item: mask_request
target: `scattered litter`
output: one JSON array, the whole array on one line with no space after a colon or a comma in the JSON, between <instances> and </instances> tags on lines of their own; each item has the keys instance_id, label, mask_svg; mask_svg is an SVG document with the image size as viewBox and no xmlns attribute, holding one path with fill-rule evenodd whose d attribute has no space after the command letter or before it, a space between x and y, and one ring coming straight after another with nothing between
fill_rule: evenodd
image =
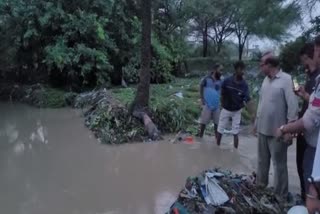
<instances>
[{"instance_id":1,"label":"scattered litter","mask_svg":"<svg viewBox=\"0 0 320 214\"><path fill-rule=\"evenodd\" d=\"M182 92L178 92L174 94L176 96L180 98L183 98L183 93Z\"/></svg>"},{"instance_id":2,"label":"scattered litter","mask_svg":"<svg viewBox=\"0 0 320 214\"><path fill-rule=\"evenodd\" d=\"M180 193L177 200L172 206L167 214L183 213L194 214L216 214L225 213L229 214L234 213L259 214L269 213L271 214L286 213L290 207L298 205L298 197L287 197L293 201L288 201L288 203L283 203L277 200L272 188L266 188L264 189L255 185L256 174L252 172L252 175L242 175L234 174L230 171L219 169L218 168L211 170L206 170L196 177L189 177L186 182L185 188Z\"/></svg>"},{"instance_id":3,"label":"scattered litter","mask_svg":"<svg viewBox=\"0 0 320 214\"><path fill-rule=\"evenodd\" d=\"M204 185L201 185L201 191L203 195L205 200L208 205L213 204L211 205L217 206L221 205L225 203L229 200L229 198L223 189L219 186L218 182L213 176L211 177L208 176L206 172L204 183ZM204 187L205 184L205 189Z\"/></svg>"},{"instance_id":4,"label":"scattered litter","mask_svg":"<svg viewBox=\"0 0 320 214\"><path fill-rule=\"evenodd\" d=\"M169 141L172 143L180 143L189 144L193 144L195 143L194 138L191 133L186 132L182 131L179 131L176 136L172 139Z\"/></svg>"}]
</instances>

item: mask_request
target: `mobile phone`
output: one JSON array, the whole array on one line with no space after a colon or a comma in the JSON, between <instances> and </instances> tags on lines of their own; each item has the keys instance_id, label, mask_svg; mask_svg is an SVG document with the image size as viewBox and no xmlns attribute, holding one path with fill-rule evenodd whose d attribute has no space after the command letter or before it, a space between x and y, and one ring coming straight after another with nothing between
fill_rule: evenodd
<instances>
[{"instance_id":1,"label":"mobile phone","mask_svg":"<svg viewBox=\"0 0 320 214\"><path fill-rule=\"evenodd\" d=\"M294 90L297 91L299 90L299 84L297 80L295 79L293 79L293 82Z\"/></svg>"}]
</instances>

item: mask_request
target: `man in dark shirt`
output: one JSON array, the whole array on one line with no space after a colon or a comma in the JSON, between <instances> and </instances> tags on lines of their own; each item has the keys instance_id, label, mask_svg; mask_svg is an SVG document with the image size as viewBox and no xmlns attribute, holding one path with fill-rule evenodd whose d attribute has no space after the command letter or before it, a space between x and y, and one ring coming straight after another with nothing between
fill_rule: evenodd
<instances>
[{"instance_id":1,"label":"man in dark shirt","mask_svg":"<svg viewBox=\"0 0 320 214\"><path fill-rule=\"evenodd\" d=\"M300 87L296 94L303 99L303 104L300 112L299 113L299 119L303 116L308 107L310 94L315 90L316 84L316 79L320 72L317 68L315 61L313 60L314 50L314 46L312 43L308 43L301 49L300 53L300 57L301 63L305 66L306 76L306 81L305 85ZM304 181L308 178L304 178L305 171L304 163L305 155L313 155L311 154L306 154L307 143L305 137L300 133L297 138L297 144L296 157L297 169L300 180L301 191L301 195L304 200L305 198L305 186Z\"/></svg>"},{"instance_id":2,"label":"man in dark shirt","mask_svg":"<svg viewBox=\"0 0 320 214\"><path fill-rule=\"evenodd\" d=\"M221 98L222 110L220 114L219 122L218 127L217 144L220 145L221 141L222 135L227 127L231 118L232 121L232 133L234 136L234 147L238 148L239 141L238 136L240 127L241 115L242 108L246 105L246 103L250 101L248 85L247 84L243 77L245 68L245 64L241 61L237 61L234 65L235 72L233 76L225 79L222 84L221 91Z\"/></svg>"}]
</instances>

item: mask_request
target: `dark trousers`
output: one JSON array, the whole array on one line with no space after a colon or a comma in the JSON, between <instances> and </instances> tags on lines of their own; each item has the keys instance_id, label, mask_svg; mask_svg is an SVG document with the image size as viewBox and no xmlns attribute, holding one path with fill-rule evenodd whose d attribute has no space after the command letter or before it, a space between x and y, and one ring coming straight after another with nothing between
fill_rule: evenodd
<instances>
[{"instance_id":1,"label":"dark trousers","mask_svg":"<svg viewBox=\"0 0 320 214\"><path fill-rule=\"evenodd\" d=\"M306 146L303 163L303 169L304 187L307 192L309 189L309 185L308 178L311 176L312 172L314 159L316 151L316 148L309 145L306 145Z\"/></svg>"},{"instance_id":2,"label":"dark trousers","mask_svg":"<svg viewBox=\"0 0 320 214\"><path fill-rule=\"evenodd\" d=\"M304 172L303 168L304 156L306 148L306 141L303 135L298 135L297 139L296 154L296 161L297 169L300 181L301 193L301 195L304 199L305 195L305 191Z\"/></svg>"}]
</instances>

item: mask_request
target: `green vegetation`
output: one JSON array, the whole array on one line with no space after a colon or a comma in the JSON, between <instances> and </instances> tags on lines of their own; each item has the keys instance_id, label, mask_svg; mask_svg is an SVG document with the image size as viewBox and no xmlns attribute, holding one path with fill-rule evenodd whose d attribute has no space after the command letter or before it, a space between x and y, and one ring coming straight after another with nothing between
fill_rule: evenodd
<instances>
[{"instance_id":1,"label":"green vegetation","mask_svg":"<svg viewBox=\"0 0 320 214\"><path fill-rule=\"evenodd\" d=\"M30 102L31 100L32 104L38 107L49 108L59 108L63 107L67 105L65 96L65 92L57 89L49 88L40 88L42 89L35 90L31 92L31 90L29 93L27 92L31 97Z\"/></svg>"},{"instance_id":2,"label":"green vegetation","mask_svg":"<svg viewBox=\"0 0 320 214\"><path fill-rule=\"evenodd\" d=\"M150 102L153 120L158 126L161 131L168 132L176 132L180 130L185 130L193 132L195 134L198 128L198 124L197 121L200 115L201 107L199 97L199 86L200 78L190 78L186 79L180 78L176 78L174 82L167 84L161 84L151 85L151 98ZM111 90L115 98L125 105L127 105L131 103L134 97L135 89L133 88L119 88ZM246 108L243 112L243 124L249 124L250 122L251 116ZM260 80L255 82L248 82L252 91L255 87L260 87ZM256 102L257 95L252 97ZM181 93L182 99L179 94L176 93Z\"/></svg>"},{"instance_id":3,"label":"green vegetation","mask_svg":"<svg viewBox=\"0 0 320 214\"><path fill-rule=\"evenodd\" d=\"M101 139L115 143L115 127L124 131L118 133L125 136L120 142L125 142L142 132L141 127L129 136L125 132L137 126L137 121L131 118L134 112L141 116L141 112L149 114L152 120L163 132L175 132L182 129L195 131L200 110L198 86L200 78L210 70L216 62L223 64L227 71L232 71L232 62L237 58L242 59L243 53L247 53L246 58L258 60L261 53L257 50L246 50L247 39L252 36L281 41L287 29L299 20L303 7L295 1L289 2L282 0L241 0L187 0L183 1L173 0L145 0L141 1L129 0L83 0L79 1L67 0L14 0L10 1L0 1L0 73L1 83L12 85L7 88L0 88L0 97L12 98L41 107L60 107L73 104L76 96L73 92L80 92L106 88L110 89L115 97L123 103L122 107L117 106L110 111L102 106L87 119L92 130L101 129L97 132ZM298 63L296 54L303 41L297 40L283 47L281 58L283 67L287 70L296 70ZM251 72L248 77L253 99L256 101L261 80L256 74L256 62L251 61L247 69ZM319 16L311 21L312 27L301 36L310 40L319 32ZM243 123L248 123L250 115L245 109L243 113ZM135 85L139 83L137 88L118 88L119 85ZM236 38L236 41L228 41L229 38ZM176 77L188 77L191 79L182 79ZM128 124L116 122L124 120ZM93 105L100 103L96 99ZM106 110L112 115L105 115ZM122 118L122 112L126 115Z\"/></svg>"},{"instance_id":4,"label":"green vegetation","mask_svg":"<svg viewBox=\"0 0 320 214\"><path fill-rule=\"evenodd\" d=\"M142 40L142 19L139 2L132 0L107 1L95 0L68 1L66 0L46 1L13 0L0 2L0 36L1 40L0 51L0 75L2 79L27 84L42 83L74 91L82 91L99 86L120 85L123 79L128 83L137 83L139 79L139 71L141 67L141 52L140 47L144 44ZM241 56L247 37L253 35L277 39L284 35L286 29L299 18L300 11L296 3L288 4L283 1L262 1L250 0L242 1L230 0L226 1L212 0L207 1L191 0L182 1L170 0L164 1L154 0L151 6L152 19L151 34L151 53L152 57L150 70L152 83L168 83L173 79L173 75L179 74L183 63L187 57L214 56L225 60L230 58L230 53L226 48L230 42L226 40L232 35L239 37L239 58ZM203 50L199 52L195 44L189 44L188 39L191 34L202 41ZM273 20L277 16L277 23Z\"/></svg>"}]
</instances>

